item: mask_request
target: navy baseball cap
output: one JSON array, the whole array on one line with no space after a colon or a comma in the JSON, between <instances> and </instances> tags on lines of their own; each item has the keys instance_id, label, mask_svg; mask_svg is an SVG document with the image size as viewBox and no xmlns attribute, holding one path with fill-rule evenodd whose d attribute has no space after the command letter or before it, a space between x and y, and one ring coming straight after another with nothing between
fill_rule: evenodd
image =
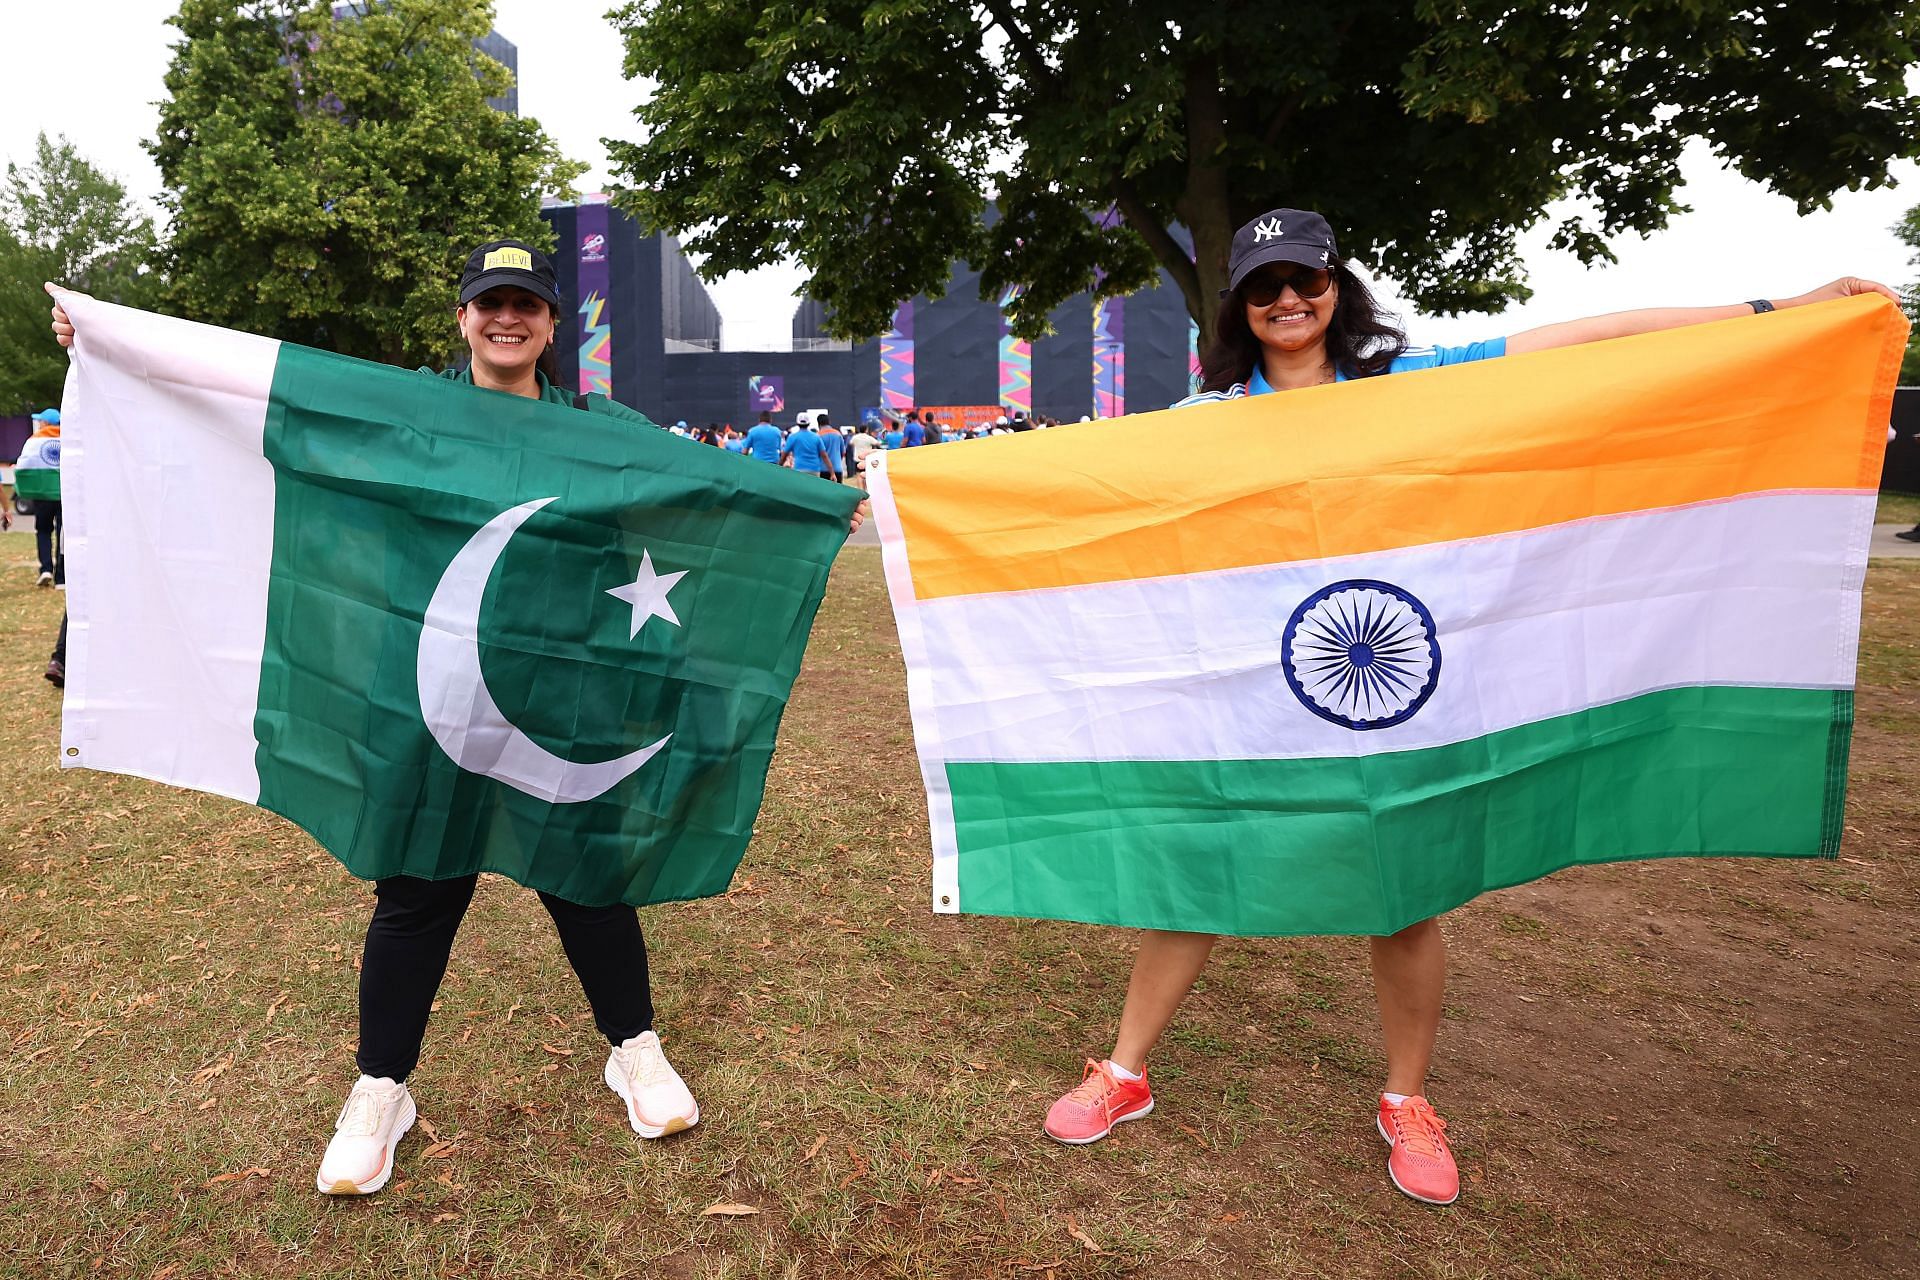
<instances>
[{"instance_id":1,"label":"navy baseball cap","mask_svg":"<svg viewBox=\"0 0 1920 1280\"><path fill-rule=\"evenodd\" d=\"M559 301L555 269L546 255L521 241L499 240L480 245L469 256L460 281L459 304L464 305L490 288L507 285L523 288L557 308Z\"/></svg>"},{"instance_id":2,"label":"navy baseball cap","mask_svg":"<svg viewBox=\"0 0 1920 1280\"><path fill-rule=\"evenodd\" d=\"M1233 239L1229 267L1229 283L1220 296L1225 297L1239 286L1253 270L1273 262L1289 262L1313 268L1333 268L1339 262L1334 238L1326 219L1314 212L1281 207L1262 215L1239 228Z\"/></svg>"}]
</instances>

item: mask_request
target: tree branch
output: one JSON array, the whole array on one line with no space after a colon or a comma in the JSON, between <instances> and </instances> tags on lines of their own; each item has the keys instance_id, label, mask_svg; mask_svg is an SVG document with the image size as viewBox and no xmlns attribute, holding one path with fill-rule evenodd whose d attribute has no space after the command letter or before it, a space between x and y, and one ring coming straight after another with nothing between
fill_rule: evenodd
<instances>
[{"instance_id":1,"label":"tree branch","mask_svg":"<svg viewBox=\"0 0 1920 1280\"><path fill-rule=\"evenodd\" d=\"M985 7L1005 33L1017 52L1035 76L1051 80L1054 71L1047 63L1044 53L1033 36L1018 24L1006 0L984 0Z\"/></svg>"},{"instance_id":2,"label":"tree branch","mask_svg":"<svg viewBox=\"0 0 1920 1280\"><path fill-rule=\"evenodd\" d=\"M1180 287L1192 315L1198 316L1204 314L1199 277L1193 262L1170 233L1165 223L1155 215L1124 178L1116 177L1108 184L1115 203L1130 226L1143 240Z\"/></svg>"}]
</instances>

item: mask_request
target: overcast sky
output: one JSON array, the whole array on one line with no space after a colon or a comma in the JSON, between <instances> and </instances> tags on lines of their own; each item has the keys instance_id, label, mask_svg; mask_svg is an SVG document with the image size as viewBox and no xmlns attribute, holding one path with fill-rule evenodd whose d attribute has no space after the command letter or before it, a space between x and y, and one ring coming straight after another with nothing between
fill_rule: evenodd
<instances>
[{"instance_id":1,"label":"overcast sky","mask_svg":"<svg viewBox=\"0 0 1920 1280\"><path fill-rule=\"evenodd\" d=\"M1899 285L1920 275L1888 228L1920 197L1920 168L1903 163L1897 188L1838 195L1832 211L1797 218L1791 203L1723 169L1703 147L1689 152L1682 200L1696 209L1649 242L1630 237L1615 244L1620 264L1588 272L1568 255L1548 252L1544 228L1524 242L1535 300L1503 315L1445 319L1405 316L1416 341L1466 341L1581 315L1646 305L1711 303L1793 294L1847 273ZM38 131L66 134L87 158L118 176L134 194L149 199L158 189L158 175L139 144L154 128L172 31L163 21L176 7L171 0L80 0L76 3L9 5L7 40L0 44L0 157L26 158ZM580 189L597 190L608 181L602 137L632 137L636 88L621 79L621 47L604 15L611 0L497 0L497 28L519 47L520 111L541 121L567 154L593 165ZM784 347L795 297L805 280L795 267L776 267L707 282L725 320L725 345L733 350Z\"/></svg>"}]
</instances>

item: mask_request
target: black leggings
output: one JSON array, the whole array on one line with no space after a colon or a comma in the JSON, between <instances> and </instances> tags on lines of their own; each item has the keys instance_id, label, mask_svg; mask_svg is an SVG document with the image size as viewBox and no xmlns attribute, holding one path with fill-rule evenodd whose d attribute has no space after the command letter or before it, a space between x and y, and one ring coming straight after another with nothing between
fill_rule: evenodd
<instances>
[{"instance_id":1,"label":"black leggings","mask_svg":"<svg viewBox=\"0 0 1920 1280\"><path fill-rule=\"evenodd\" d=\"M360 1034L356 1063L365 1075L403 1081L417 1064L431 1006L446 970L454 938L474 893L477 875L436 881L402 876L375 881L377 904L365 938L359 992ZM645 947L635 908L622 905L600 908L581 907L542 892L539 896L554 922L565 952L585 991L599 1030L615 1045L652 1028L653 1013Z\"/></svg>"}]
</instances>

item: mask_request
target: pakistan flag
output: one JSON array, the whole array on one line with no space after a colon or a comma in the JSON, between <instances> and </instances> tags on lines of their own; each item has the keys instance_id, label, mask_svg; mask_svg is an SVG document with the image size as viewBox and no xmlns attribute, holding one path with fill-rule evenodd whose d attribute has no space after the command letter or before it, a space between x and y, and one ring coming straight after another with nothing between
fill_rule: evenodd
<instances>
[{"instance_id":1,"label":"pakistan flag","mask_svg":"<svg viewBox=\"0 0 1920 1280\"><path fill-rule=\"evenodd\" d=\"M662 902L723 892L751 835L780 718L856 494L609 415L492 391L75 297L66 303L77 329L63 425L71 625L61 763L133 774L255 802L303 826L358 876L447 877L485 869L585 905Z\"/></svg>"}]
</instances>

